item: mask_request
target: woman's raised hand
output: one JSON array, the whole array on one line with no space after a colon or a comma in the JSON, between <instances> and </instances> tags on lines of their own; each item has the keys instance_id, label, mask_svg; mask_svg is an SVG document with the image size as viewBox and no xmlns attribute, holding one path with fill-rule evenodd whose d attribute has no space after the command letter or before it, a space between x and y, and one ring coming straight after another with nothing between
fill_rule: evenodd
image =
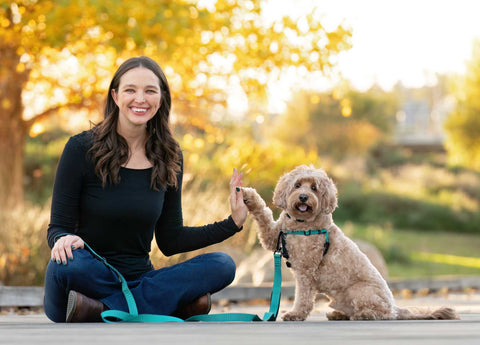
<instances>
[{"instance_id":1,"label":"woman's raised hand","mask_svg":"<svg viewBox=\"0 0 480 345\"><path fill-rule=\"evenodd\" d=\"M243 200L243 195L241 187L243 173L238 173L234 167L232 177L230 181L230 202L231 206L232 218L239 229L242 227L245 221L247 216L248 210Z\"/></svg>"}]
</instances>

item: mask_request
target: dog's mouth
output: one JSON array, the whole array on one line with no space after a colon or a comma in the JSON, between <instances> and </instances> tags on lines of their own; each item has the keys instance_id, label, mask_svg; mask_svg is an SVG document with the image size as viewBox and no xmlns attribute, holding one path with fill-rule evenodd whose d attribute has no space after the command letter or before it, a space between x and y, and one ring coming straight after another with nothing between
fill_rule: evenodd
<instances>
[{"instance_id":1,"label":"dog's mouth","mask_svg":"<svg viewBox=\"0 0 480 345\"><path fill-rule=\"evenodd\" d=\"M295 209L299 211L301 213L305 213L312 210L312 207L307 204L303 203L299 203L295 205Z\"/></svg>"}]
</instances>

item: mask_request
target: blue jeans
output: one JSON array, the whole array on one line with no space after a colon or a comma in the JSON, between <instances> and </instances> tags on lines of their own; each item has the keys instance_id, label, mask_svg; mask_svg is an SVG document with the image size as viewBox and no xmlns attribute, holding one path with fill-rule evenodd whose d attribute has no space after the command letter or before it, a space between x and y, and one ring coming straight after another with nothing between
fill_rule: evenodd
<instances>
[{"instance_id":1,"label":"blue jeans","mask_svg":"<svg viewBox=\"0 0 480 345\"><path fill-rule=\"evenodd\" d=\"M139 314L148 314L171 315L178 307L189 303L207 293L214 293L228 286L234 279L236 267L231 257L223 253L209 253L194 258L179 264L145 273L134 280L128 281L128 285L135 299ZM110 309L128 311L128 307L121 289L121 285L115 273L99 260L93 257L89 251L84 249L73 250L73 260L69 260L66 266L50 261L47 267L45 281L44 309L48 318L55 322L65 322L68 294L70 290L74 290L94 299L100 300Z\"/></svg>"}]
</instances>

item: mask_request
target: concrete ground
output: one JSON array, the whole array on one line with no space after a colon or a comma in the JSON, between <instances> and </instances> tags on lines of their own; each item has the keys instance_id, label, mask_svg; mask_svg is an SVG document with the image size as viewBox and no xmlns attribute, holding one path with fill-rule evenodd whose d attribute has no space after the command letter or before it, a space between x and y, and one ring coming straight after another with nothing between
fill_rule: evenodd
<instances>
[{"instance_id":1,"label":"concrete ground","mask_svg":"<svg viewBox=\"0 0 480 345\"><path fill-rule=\"evenodd\" d=\"M462 320L443 321L326 321L325 312L329 309L325 300L317 301L315 309L306 322L281 322L219 323L110 324L53 324L41 313L25 315L6 311L0 317L0 344L86 344L90 345L103 344L206 344L210 345L261 344L287 344L291 345L314 344L413 344L480 344L480 292L442 294L422 296L396 296L398 306L430 307L447 306L455 307ZM231 312L253 313L262 316L268 309L268 305L261 301L254 301L237 304L230 304L220 301L212 308L212 313ZM291 301L281 300L281 314L291 307Z\"/></svg>"}]
</instances>

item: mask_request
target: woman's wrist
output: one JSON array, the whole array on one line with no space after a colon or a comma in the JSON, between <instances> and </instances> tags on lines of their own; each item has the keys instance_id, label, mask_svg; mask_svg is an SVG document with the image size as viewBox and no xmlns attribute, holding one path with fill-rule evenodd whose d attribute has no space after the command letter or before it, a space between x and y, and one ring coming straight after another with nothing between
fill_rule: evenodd
<instances>
[{"instance_id":1,"label":"woman's wrist","mask_svg":"<svg viewBox=\"0 0 480 345\"><path fill-rule=\"evenodd\" d=\"M235 219L234 215L232 214L230 217L235 225L238 229L239 231L243 229L243 227L244 221L240 221Z\"/></svg>"}]
</instances>

